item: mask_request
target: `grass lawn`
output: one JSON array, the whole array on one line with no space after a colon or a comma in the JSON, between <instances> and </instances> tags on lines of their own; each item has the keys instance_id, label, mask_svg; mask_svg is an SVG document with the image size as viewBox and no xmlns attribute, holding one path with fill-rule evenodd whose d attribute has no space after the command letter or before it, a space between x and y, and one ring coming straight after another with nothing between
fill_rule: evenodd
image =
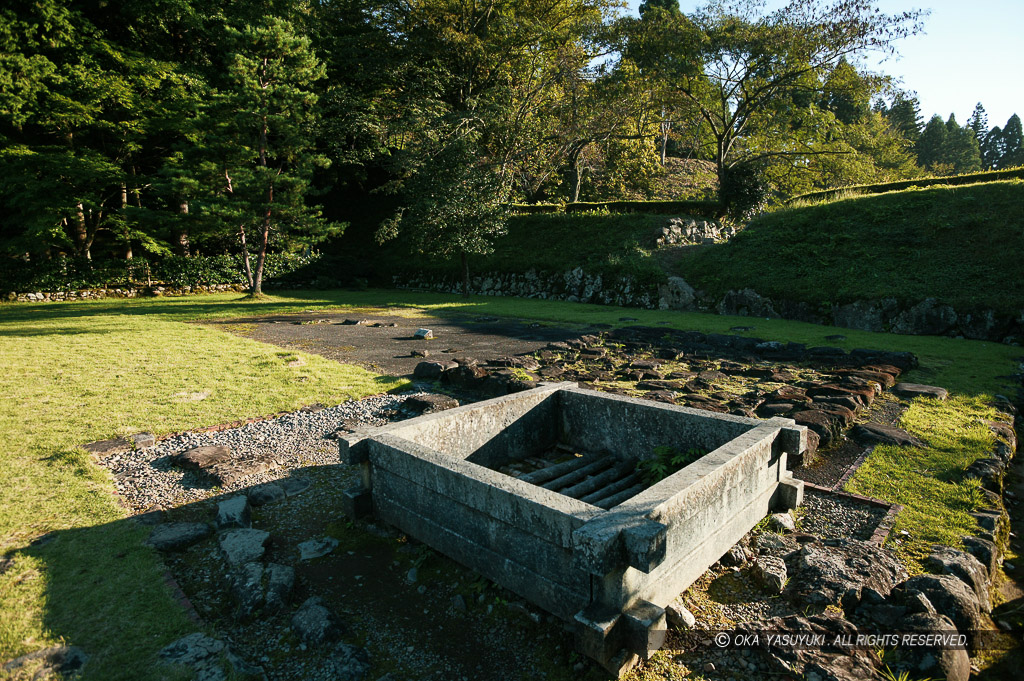
<instances>
[{"instance_id":1,"label":"grass lawn","mask_svg":"<svg viewBox=\"0 0 1024 681\"><path fill-rule=\"evenodd\" d=\"M748 335L820 345L837 329L793 322L478 296L467 300L448 295L387 291L282 293L259 302L242 301L237 293L185 298L0 305L0 431L5 435L0 467L0 552L14 560L0 575L0 661L61 641L82 646L91 656L89 679L143 679L163 676L152 665L156 650L193 628L162 583L159 557L139 544L145 532L128 521L114 497L112 480L76 444L141 430L167 433L297 408L313 402L330 403L396 388L399 382L307 354L290 352L187 322L309 310L380 307L407 314L466 312L524 317L554 323L655 325L712 332L728 332L731 326L755 326ZM937 418L953 432L964 431L974 453L985 439L973 421L989 413L984 405L990 395L1006 390L1022 349L989 343L839 330L847 339L838 345L913 351L923 364L909 379L938 384L960 394L937 412L922 403L904 417L919 431ZM948 498L921 507L919 516L906 515L916 528L950 516L958 524L964 516L946 513ZM896 453L890 466L919 466L925 479L964 464L969 453L952 466L901 462ZM939 428L924 455L959 447L957 438ZM306 361L301 367L286 366L295 353ZM875 496L900 496L879 484ZM210 396L196 402L188 395L207 392ZM862 484L885 475L882 467ZM50 531L52 541L32 542Z\"/></svg>"}]
</instances>

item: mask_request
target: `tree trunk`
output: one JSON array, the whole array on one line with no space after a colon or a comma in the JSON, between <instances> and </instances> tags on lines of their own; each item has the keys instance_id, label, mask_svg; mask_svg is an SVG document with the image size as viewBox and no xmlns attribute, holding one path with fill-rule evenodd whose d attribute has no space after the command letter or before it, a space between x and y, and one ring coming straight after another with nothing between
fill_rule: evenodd
<instances>
[{"instance_id":1,"label":"tree trunk","mask_svg":"<svg viewBox=\"0 0 1024 681\"><path fill-rule=\"evenodd\" d=\"M240 238L243 262L243 268L246 276L248 289L252 292L254 287L253 275L249 259L249 254L247 246L244 224L240 228Z\"/></svg>"},{"instance_id":2,"label":"tree trunk","mask_svg":"<svg viewBox=\"0 0 1024 681\"><path fill-rule=\"evenodd\" d=\"M468 259L467 253L464 251L461 252L462 278L462 297L468 299L470 296L470 281Z\"/></svg>"},{"instance_id":3,"label":"tree trunk","mask_svg":"<svg viewBox=\"0 0 1024 681\"><path fill-rule=\"evenodd\" d=\"M186 256L190 255L189 231L186 217L189 213L189 204L187 200L181 199L179 205L179 218L174 224L174 248L177 255Z\"/></svg>"},{"instance_id":4,"label":"tree trunk","mask_svg":"<svg viewBox=\"0 0 1024 681\"><path fill-rule=\"evenodd\" d=\"M81 202L76 205L76 218L72 226L73 230L73 240L75 245L75 249L77 254L91 260L91 256L88 241L88 232L86 222L85 210Z\"/></svg>"},{"instance_id":5,"label":"tree trunk","mask_svg":"<svg viewBox=\"0 0 1024 681\"><path fill-rule=\"evenodd\" d=\"M130 233L126 223L122 235L125 241L125 259L129 260L133 258L132 246L131 242ZM126 183L122 182L121 185L121 202L122 218L124 218L124 213L128 204L128 192Z\"/></svg>"},{"instance_id":6,"label":"tree trunk","mask_svg":"<svg viewBox=\"0 0 1024 681\"><path fill-rule=\"evenodd\" d=\"M272 206L274 198L274 186L272 181L268 189L268 199L263 221L260 238L260 245L255 273L253 279L250 295L256 297L262 296L262 281L272 214ZM267 152L268 144L267 140L268 128L267 116L263 115L259 138L259 165L265 169L267 165ZM265 74L268 60L264 58L261 72ZM264 91L267 86L263 85Z\"/></svg>"}]
</instances>

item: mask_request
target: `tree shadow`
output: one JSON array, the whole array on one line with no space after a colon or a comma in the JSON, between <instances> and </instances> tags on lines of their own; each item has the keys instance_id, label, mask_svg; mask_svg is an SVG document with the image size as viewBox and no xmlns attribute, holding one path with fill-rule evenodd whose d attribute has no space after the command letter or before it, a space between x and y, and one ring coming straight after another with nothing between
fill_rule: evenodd
<instances>
[{"instance_id":1,"label":"tree shadow","mask_svg":"<svg viewBox=\"0 0 1024 681\"><path fill-rule=\"evenodd\" d=\"M202 632L230 644L232 652L276 678L285 673L311 678L324 668L337 642L367 647L372 665L366 679L396 671L401 678L433 678L439 674L485 680L507 678L510 668L534 678L573 678L572 639L562 626L544 618L538 623L507 605L515 596L443 556L385 526L371 521L352 522L341 517L340 496L357 475L353 467L334 464L294 468L274 484L308 480L310 488L251 509L252 527L271 533L259 562L289 566L295 570L295 582L287 604L279 611L258 608L253 616L240 616L233 578L239 568L228 563L218 541L237 527L215 528L218 503L267 486L256 485L195 499L166 511L143 513L113 522L52 532L8 553L0 568L15 580L40 580L42 592L42 627L55 638L82 649L88 657L82 679L174 678L175 670L161 662L159 654L164 647L188 633ZM342 634L324 645L304 644L293 630L292 617L301 604L316 595L336 617ZM173 523L207 523L212 534L181 550L160 552L144 544L152 530ZM332 553L312 560L300 560L299 543L326 537L338 542ZM187 496L211 489L190 473L184 476L182 492ZM41 646L22 641L21 654ZM419 575L412 582L408 577L413 567Z\"/></svg>"}]
</instances>

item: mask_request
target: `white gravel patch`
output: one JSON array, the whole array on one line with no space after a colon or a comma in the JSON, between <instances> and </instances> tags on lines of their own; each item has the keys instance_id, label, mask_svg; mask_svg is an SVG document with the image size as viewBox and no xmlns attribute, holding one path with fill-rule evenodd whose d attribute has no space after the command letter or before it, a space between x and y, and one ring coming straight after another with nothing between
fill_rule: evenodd
<instances>
[{"instance_id":1,"label":"white gravel patch","mask_svg":"<svg viewBox=\"0 0 1024 681\"><path fill-rule=\"evenodd\" d=\"M99 462L113 473L119 494L126 505L136 512L176 507L214 495L243 489L285 477L293 470L313 466L341 465L337 443L333 435L343 424L350 427L354 424L377 426L414 416L401 406L410 397L421 393L383 394L344 403L317 411L298 411L235 428L212 432L188 432L159 441L154 447L115 454ZM194 448L208 445L228 445L236 459L263 461L266 470L243 477L222 488L212 487L193 472L172 466L171 457Z\"/></svg>"}]
</instances>

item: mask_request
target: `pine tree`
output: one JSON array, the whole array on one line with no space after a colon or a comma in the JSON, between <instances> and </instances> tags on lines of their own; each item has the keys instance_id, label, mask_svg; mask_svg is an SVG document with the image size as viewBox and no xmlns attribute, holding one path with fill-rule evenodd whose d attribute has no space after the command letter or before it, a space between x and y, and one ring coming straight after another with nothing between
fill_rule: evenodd
<instances>
[{"instance_id":1,"label":"pine tree","mask_svg":"<svg viewBox=\"0 0 1024 681\"><path fill-rule=\"evenodd\" d=\"M1005 152L1005 147L1002 130L999 126L995 126L985 135L985 141L981 148L982 161L984 168L990 170L1000 168L999 163Z\"/></svg>"},{"instance_id":2,"label":"pine tree","mask_svg":"<svg viewBox=\"0 0 1024 681\"><path fill-rule=\"evenodd\" d=\"M884 114L892 126L901 133L903 137L913 143L917 142L920 138L923 126L920 111L920 106L916 96L900 94Z\"/></svg>"},{"instance_id":3,"label":"pine tree","mask_svg":"<svg viewBox=\"0 0 1024 681\"><path fill-rule=\"evenodd\" d=\"M943 149L946 143L947 127L940 116L936 114L928 122L917 141L915 149L917 153L918 164L926 169L933 170L936 165L943 162Z\"/></svg>"},{"instance_id":4,"label":"pine tree","mask_svg":"<svg viewBox=\"0 0 1024 681\"><path fill-rule=\"evenodd\" d=\"M998 168L1003 169L1024 165L1024 133L1021 120L1017 114L1013 114L1002 130L1003 152L1000 158Z\"/></svg>"},{"instance_id":5,"label":"pine tree","mask_svg":"<svg viewBox=\"0 0 1024 681\"><path fill-rule=\"evenodd\" d=\"M984 143L985 136L988 130L988 117L983 105L978 102L967 122L967 127L973 131L980 146Z\"/></svg>"},{"instance_id":6,"label":"pine tree","mask_svg":"<svg viewBox=\"0 0 1024 681\"><path fill-rule=\"evenodd\" d=\"M650 9L658 8L677 15L681 12L680 7L679 0L641 0L639 7L639 14L642 18Z\"/></svg>"},{"instance_id":7,"label":"pine tree","mask_svg":"<svg viewBox=\"0 0 1024 681\"><path fill-rule=\"evenodd\" d=\"M946 123L946 134L941 153L941 161L944 165L951 166L951 172L959 174L975 172L981 170L981 156L978 141L971 129L967 127L961 127L952 113Z\"/></svg>"}]
</instances>

